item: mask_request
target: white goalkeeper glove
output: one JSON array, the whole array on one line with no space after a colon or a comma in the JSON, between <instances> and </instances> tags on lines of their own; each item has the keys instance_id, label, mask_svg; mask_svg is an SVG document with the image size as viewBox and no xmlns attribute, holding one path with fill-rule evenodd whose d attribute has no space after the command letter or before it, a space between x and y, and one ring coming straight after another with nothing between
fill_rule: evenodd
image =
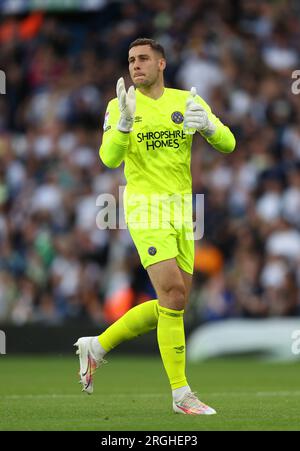
<instances>
[{"instance_id":1,"label":"white goalkeeper glove","mask_svg":"<svg viewBox=\"0 0 300 451\"><path fill-rule=\"evenodd\" d=\"M117 81L116 91L118 99L120 113L121 113L117 129L123 132L128 132L132 131L136 107L136 102L135 91L134 86L130 86L127 93L125 87L124 79L122 77Z\"/></svg>"},{"instance_id":2,"label":"white goalkeeper glove","mask_svg":"<svg viewBox=\"0 0 300 451\"><path fill-rule=\"evenodd\" d=\"M211 136L216 130L215 125L209 120L208 115L204 108L198 103L194 99L197 94L197 91L195 87L191 87L190 96L187 101L186 105L186 109L184 117L184 130L196 130L202 133L206 136Z\"/></svg>"}]
</instances>

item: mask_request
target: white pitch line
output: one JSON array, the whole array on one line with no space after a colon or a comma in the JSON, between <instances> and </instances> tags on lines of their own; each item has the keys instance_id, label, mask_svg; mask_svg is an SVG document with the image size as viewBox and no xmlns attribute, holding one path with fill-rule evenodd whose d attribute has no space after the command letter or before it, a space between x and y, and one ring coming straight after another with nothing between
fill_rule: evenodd
<instances>
[{"instance_id":1,"label":"white pitch line","mask_svg":"<svg viewBox=\"0 0 300 451\"><path fill-rule=\"evenodd\" d=\"M73 395L65 394L67 395L59 394L51 394L45 395L47 394L42 395L36 394L26 394L22 395L0 395L0 399L28 399L37 398L41 399L56 398L67 398L65 397L72 398L76 398L81 396L83 395Z\"/></svg>"},{"instance_id":2,"label":"white pitch line","mask_svg":"<svg viewBox=\"0 0 300 451\"><path fill-rule=\"evenodd\" d=\"M69 398L84 398L88 399L90 397L85 394L81 393L79 394L35 394L13 395L15 394L9 395L0 395L0 399L31 399L35 398L44 399ZM135 394L134 397L131 393L125 394L103 394L97 393L103 397L111 396L118 397L128 397L130 396L134 398L132 399L139 397L163 397L168 395L160 394ZM97 397L97 394L93 396L93 397Z\"/></svg>"},{"instance_id":3,"label":"white pitch line","mask_svg":"<svg viewBox=\"0 0 300 451\"><path fill-rule=\"evenodd\" d=\"M249 396L266 397L289 396L300 396L300 391L299 390L295 391L278 391L244 392L206 392L201 395L200 398L205 396L210 397L228 397ZM5 395L0 395L0 399L40 399L75 398L87 399L90 397L84 396L86 395L81 393L79 394L43 394ZM138 398L157 398L168 397L168 394L154 393L137 394L127 393L120 393L116 394L112 393L110 394L101 394L102 399L104 397L132 397L133 399ZM97 397L100 393L93 396Z\"/></svg>"},{"instance_id":4,"label":"white pitch line","mask_svg":"<svg viewBox=\"0 0 300 451\"><path fill-rule=\"evenodd\" d=\"M226 397L234 396L238 397L239 396L250 396L248 395L255 396L271 396L269 397L278 396L298 396L300 395L300 391L298 390L294 390L296 391L272 391L250 392L252 391L246 392L205 392L206 397L207 396Z\"/></svg>"}]
</instances>

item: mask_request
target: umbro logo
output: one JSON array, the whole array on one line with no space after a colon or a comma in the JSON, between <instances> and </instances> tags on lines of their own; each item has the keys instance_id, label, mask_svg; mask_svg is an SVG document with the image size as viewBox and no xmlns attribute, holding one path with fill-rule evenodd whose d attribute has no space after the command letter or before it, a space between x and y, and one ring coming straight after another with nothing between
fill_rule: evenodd
<instances>
[{"instance_id":1,"label":"umbro logo","mask_svg":"<svg viewBox=\"0 0 300 451\"><path fill-rule=\"evenodd\" d=\"M140 116L136 116L134 120L135 123L140 122L142 122L142 117Z\"/></svg>"},{"instance_id":2,"label":"umbro logo","mask_svg":"<svg viewBox=\"0 0 300 451\"><path fill-rule=\"evenodd\" d=\"M175 352L180 354L184 352L185 346L180 346L179 347L175 347L173 348L177 351Z\"/></svg>"}]
</instances>

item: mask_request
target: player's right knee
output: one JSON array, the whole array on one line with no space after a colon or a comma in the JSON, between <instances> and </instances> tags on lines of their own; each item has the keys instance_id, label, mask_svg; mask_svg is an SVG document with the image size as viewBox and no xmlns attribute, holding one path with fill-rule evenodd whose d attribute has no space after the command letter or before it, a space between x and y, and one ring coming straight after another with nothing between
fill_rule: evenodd
<instances>
[{"instance_id":1,"label":"player's right knee","mask_svg":"<svg viewBox=\"0 0 300 451\"><path fill-rule=\"evenodd\" d=\"M184 285L181 285L177 284L172 286L167 290L163 293L163 298L160 303L160 305L161 305L168 308L176 310L183 310L185 306L185 300L186 298L185 289Z\"/></svg>"}]
</instances>

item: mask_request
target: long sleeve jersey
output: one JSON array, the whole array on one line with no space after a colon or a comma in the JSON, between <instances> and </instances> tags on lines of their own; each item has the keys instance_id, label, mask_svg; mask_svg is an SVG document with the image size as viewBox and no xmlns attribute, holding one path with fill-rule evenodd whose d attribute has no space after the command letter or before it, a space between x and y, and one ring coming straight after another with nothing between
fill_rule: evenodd
<instances>
[{"instance_id":1,"label":"long sleeve jersey","mask_svg":"<svg viewBox=\"0 0 300 451\"><path fill-rule=\"evenodd\" d=\"M99 152L102 162L110 168L116 168L124 161L124 172L127 184L126 189L128 194L142 194L149 195L153 193L180 194L191 193L192 185L190 166L191 158L192 135L184 134L183 123L186 102L190 94L188 91L165 88L163 94L158 100L146 96L136 89L136 110L133 131L129 133L120 132L117 128L120 115L117 97L109 102L105 116L103 138ZM209 106L200 96L196 96L195 101L199 102L207 112L210 121L216 125L216 131L211 137L202 137L216 149L221 152L228 153L233 151L235 146L235 139L229 128L223 124L212 112Z\"/></svg>"}]
</instances>

